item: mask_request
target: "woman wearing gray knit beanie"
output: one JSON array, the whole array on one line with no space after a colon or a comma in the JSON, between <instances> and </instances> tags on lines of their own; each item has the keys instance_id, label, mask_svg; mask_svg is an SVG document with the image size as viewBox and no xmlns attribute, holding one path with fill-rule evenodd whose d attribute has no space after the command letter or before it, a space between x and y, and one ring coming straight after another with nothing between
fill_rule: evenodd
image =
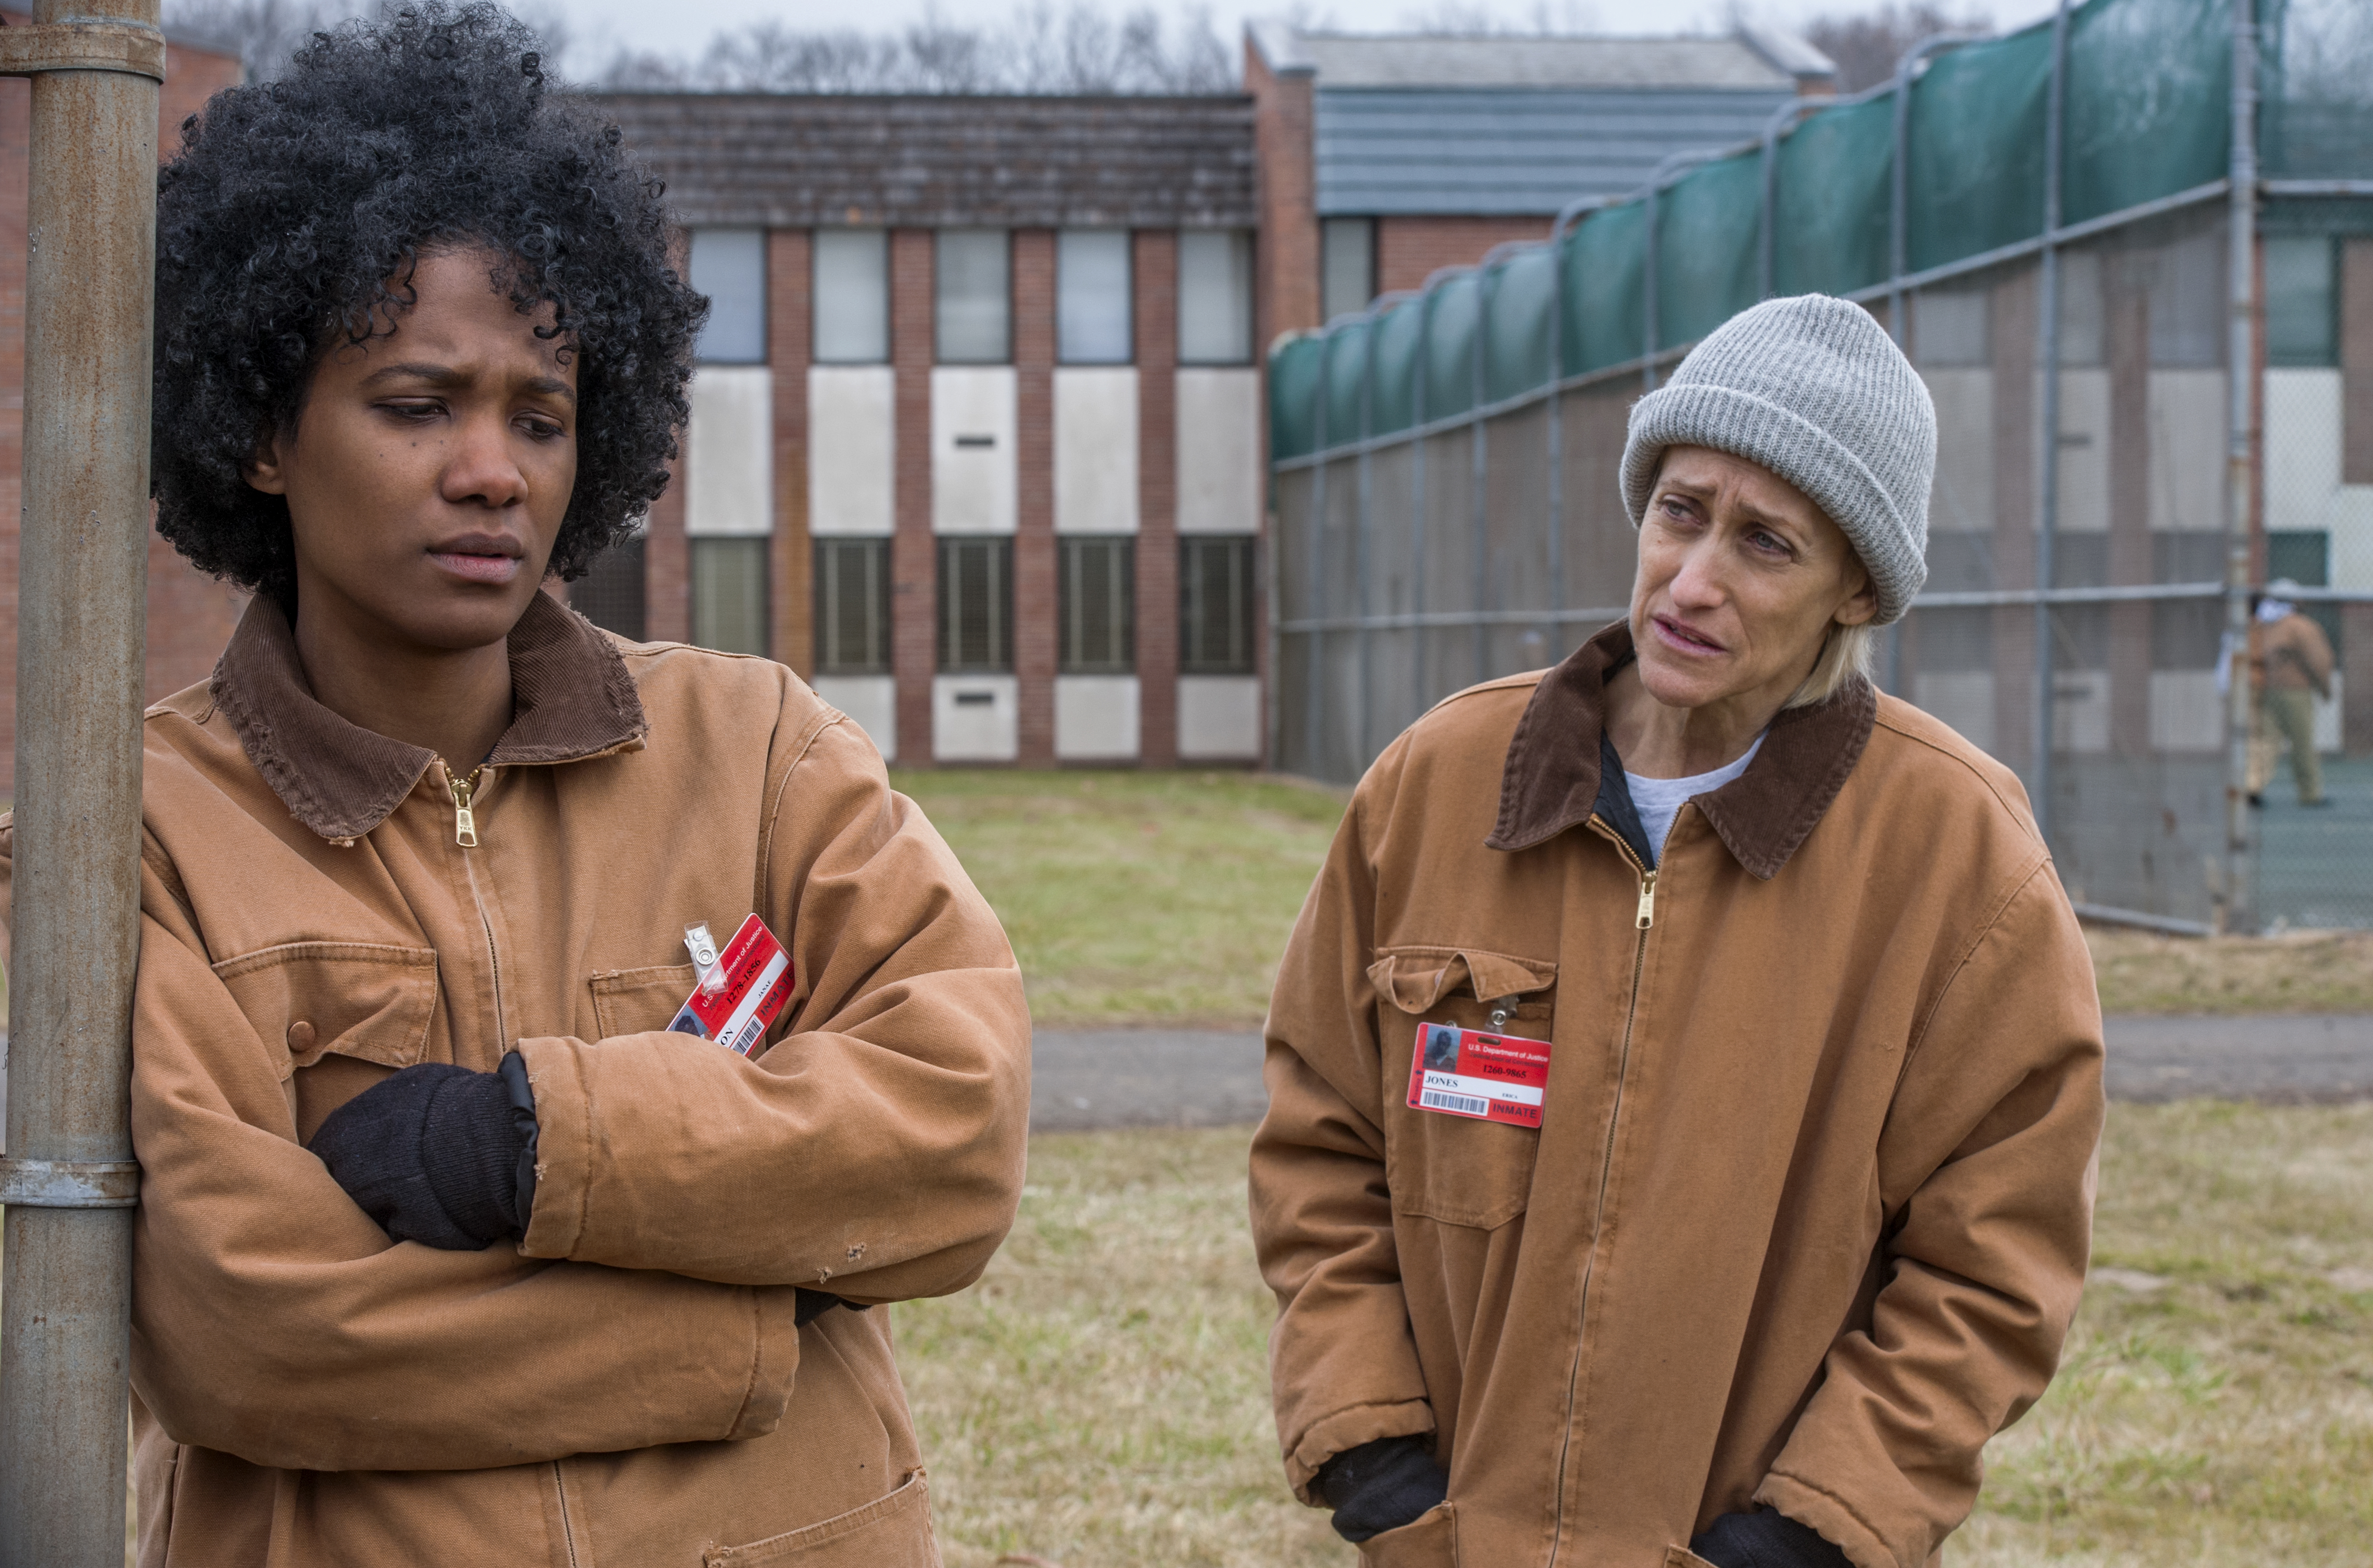
<instances>
[{"instance_id":1,"label":"woman wearing gray knit beanie","mask_svg":"<svg viewBox=\"0 0 2373 1568\"><path fill-rule=\"evenodd\" d=\"M1290 1481L1376 1565L1604 1563L1611 1568L1868 1568L1928 1562L1975 1502L1984 1443L2037 1398L2054 1370L2089 1255L2090 1165L2102 1121L2100 1018L2087 950L2015 776L1923 712L1876 692L1867 675L1875 629L1900 618L1921 586L1937 427L1919 376L1868 314L1846 300L1810 296L1759 305L1711 334L1632 412L1620 483L1640 537L1631 610L1554 670L1485 684L1443 702L1386 749L1362 783L1282 962L1268 1024L1269 1106L1251 1161L1256 1245L1280 1306L1270 1363Z\"/></svg>"}]
</instances>

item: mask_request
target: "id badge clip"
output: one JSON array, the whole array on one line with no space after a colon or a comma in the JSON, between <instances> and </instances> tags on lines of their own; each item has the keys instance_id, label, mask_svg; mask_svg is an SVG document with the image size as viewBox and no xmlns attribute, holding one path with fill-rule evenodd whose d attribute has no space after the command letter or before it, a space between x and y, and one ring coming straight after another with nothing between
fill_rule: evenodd
<instances>
[{"instance_id":1,"label":"id badge clip","mask_svg":"<svg viewBox=\"0 0 2373 1568\"><path fill-rule=\"evenodd\" d=\"M1550 1042L1480 1032L1441 1024L1419 1024L1407 1101L1409 1108L1539 1129L1550 1058Z\"/></svg>"},{"instance_id":2,"label":"id badge clip","mask_svg":"<svg viewBox=\"0 0 2373 1568\"><path fill-rule=\"evenodd\" d=\"M686 943L699 977L696 988L667 1029L711 1040L747 1057L754 1050L788 1000L794 985L794 971L786 950L755 913L749 916L720 952L705 923L686 928Z\"/></svg>"}]
</instances>

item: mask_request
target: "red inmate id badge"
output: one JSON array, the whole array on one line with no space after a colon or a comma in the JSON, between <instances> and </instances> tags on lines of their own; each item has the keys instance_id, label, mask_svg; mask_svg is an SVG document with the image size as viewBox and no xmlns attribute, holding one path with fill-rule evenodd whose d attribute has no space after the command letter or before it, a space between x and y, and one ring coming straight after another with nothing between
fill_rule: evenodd
<instances>
[{"instance_id":1,"label":"red inmate id badge","mask_svg":"<svg viewBox=\"0 0 2373 1568\"><path fill-rule=\"evenodd\" d=\"M787 952L755 913L748 917L720 954L703 951L708 941L705 925L689 936L702 977L698 985L667 1028L708 1039L748 1056L786 1004L795 978Z\"/></svg>"},{"instance_id":2,"label":"red inmate id badge","mask_svg":"<svg viewBox=\"0 0 2373 1568\"><path fill-rule=\"evenodd\" d=\"M1446 1024L1420 1024L1407 1102L1409 1107L1539 1129L1551 1048L1547 1041L1481 1033Z\"/></svg>"}]
</instances>

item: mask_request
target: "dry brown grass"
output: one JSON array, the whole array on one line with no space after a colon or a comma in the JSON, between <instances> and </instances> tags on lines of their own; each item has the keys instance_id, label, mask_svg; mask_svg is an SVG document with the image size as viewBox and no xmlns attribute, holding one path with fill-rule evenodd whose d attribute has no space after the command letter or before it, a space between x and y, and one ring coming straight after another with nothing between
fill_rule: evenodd
<instances>
[{"instance_id":1,"label":"dry brown grass","mask_svg":"<svg viewBox=\"0 0 2373 1568\"><path fill-rule=\"evenodd\" d=\"M1946 1549L1952 1568L2027 1568L2030 1565L2362 1568L2373 1558L2373 1106L2278 1108L2197 1104L2114 1107L2103 1163L2097 1269L2063 1370L2041 1405L1993 1445L1990 1485L1977 1515ZM1067 1568L1350 1565L1354 1555L1284 1492L1268 1411L1264 1345L1271 1310L1244 1235L1244 1130L1054 1136L1036 1140L1021 1224L974 1292L895 1308L903 1364L932 1469L941 1543L953 1568L988 1568L1005 1554L1032 1553Z\"/></svg>"},{"instance_id":2,"label":"dry brown grass","mask_svg":"<svg viewBox=\"0 0 2373 1568\"><path fill-rule=\"evenodd\" d=\"M2274 937L2200 939L2170 938L2130 930L2093 927L2087 930L2105 1012L2140 1013L2223 1013L2373 1012L2373 931L2304 932Z\"/></svg>"}]
</instances>

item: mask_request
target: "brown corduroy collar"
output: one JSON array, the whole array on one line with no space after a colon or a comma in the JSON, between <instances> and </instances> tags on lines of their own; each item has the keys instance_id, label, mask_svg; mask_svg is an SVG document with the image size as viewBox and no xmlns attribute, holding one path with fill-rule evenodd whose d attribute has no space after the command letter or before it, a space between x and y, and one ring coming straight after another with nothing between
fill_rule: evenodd
<instances>
[{"instance_id":1,"label":"brown corduroy collar","mask_svg":"<svg viewBox=\"0 0 2373 1568\"><path fill-rule=\"evenodd\" d=\"M259 593L250 603L210 680L210 696L232 723L251 761L299 822L326 839L349 841L370 832L407 796L435 759L431 752L357 727L316 700L302 668L289 623L272 596ZM539 591L508 638L514 701L513 720L485 761L499 766L573 762L638 743L649 730L636 685L614 647L590 624Z\"/></svg>"},{"instance_id":2,"label":"brown corduroy collar","mask_svg":"<svg viewBox=\"0 0 2373 1568\"><path fill-rule=\"evenodd\" d=\"M1762 881L1773 877L1818 824L1860 758L1875 726L1878 699L1869 682L1856 677L1825 704L1782 711L1773 720L1753 762L1742 776L1696 802L1743 869ZM1598 633L1540 681L1514 732L1506 755L1498 820L1485 845L1501 851L1530 848L1590 818L1599 797L1605 681L1633 651L1628 624L1619 621Z\"/></svg>"}]
</instances>

